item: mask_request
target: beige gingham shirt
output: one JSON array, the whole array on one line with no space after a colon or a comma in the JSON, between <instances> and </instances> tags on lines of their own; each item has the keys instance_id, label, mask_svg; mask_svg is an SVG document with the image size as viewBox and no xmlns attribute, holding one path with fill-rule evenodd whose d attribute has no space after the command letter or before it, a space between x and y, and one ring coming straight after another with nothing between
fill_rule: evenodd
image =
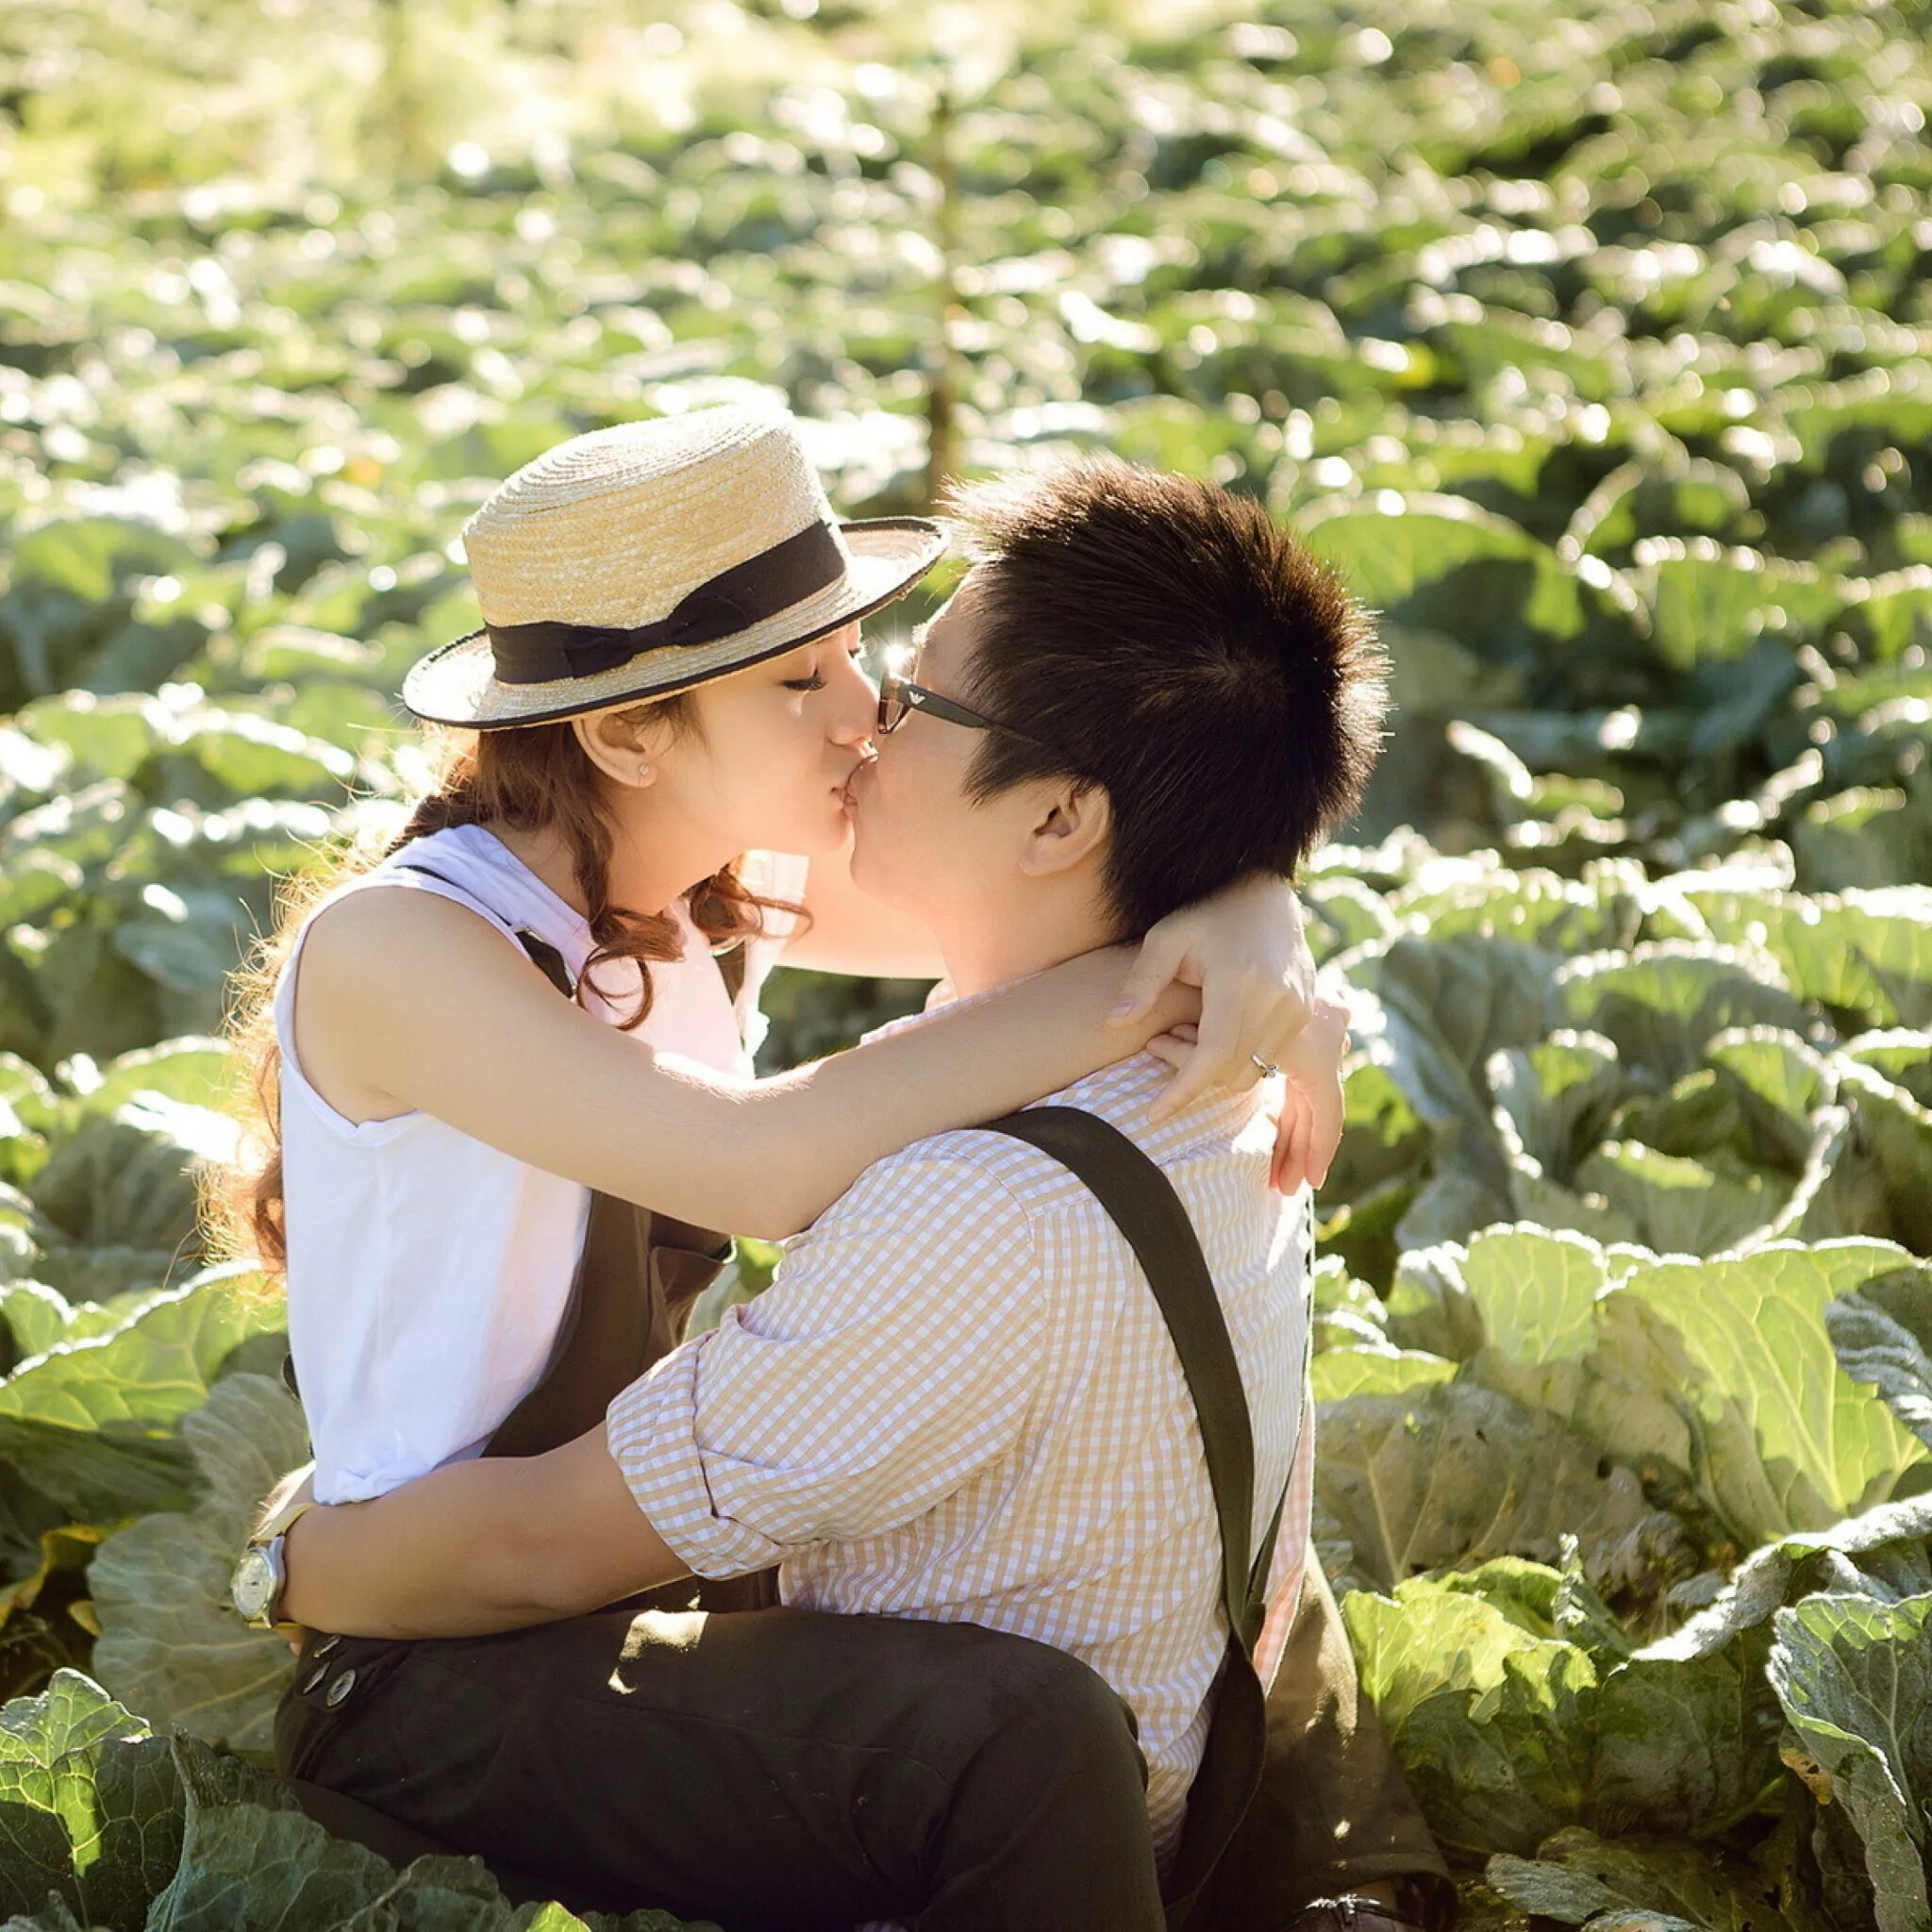
<instances>
[{"instance_id":1,"label":"beige gingham shirt","mask_svg":"<svg viewBox=\"0 0 1932 1932\"><path fill-rule=\"evenodd\" d=\"M1134 1710L1149 1771L1148 1806L1158 1853L1171 1856L1206 1736L1209 1693L1226 1642L1218 1525L1194 1410L1162 1317L1131 1251L1093 1195L1056 1160L1008 1136L968 1129L926 1138L875 1164L787 1250L770 1289L664 1358L609 1405L607 1441L639 1505L666 1543L699 1574L725 1577L778 1563L782 1601L825 1610L972 1622L1065 1648L1092 1666ZM1203 1102L1151 1131L1141 1117L1170 1071L1144 1053L1084 1078L1044 1101L1090 1109L1135 1140L1178 1189L1218 1286L1255 1424L1257 1539L1294 1469L1276 1549L1258 1666L1271 1677L1297 1594L1308 1521L1313 1407L1304 1402L1312 1233L1307 1191L1284 1200L1267 1185L1274 1132L1258 1091Z\"/></svg>"}]
</instances>

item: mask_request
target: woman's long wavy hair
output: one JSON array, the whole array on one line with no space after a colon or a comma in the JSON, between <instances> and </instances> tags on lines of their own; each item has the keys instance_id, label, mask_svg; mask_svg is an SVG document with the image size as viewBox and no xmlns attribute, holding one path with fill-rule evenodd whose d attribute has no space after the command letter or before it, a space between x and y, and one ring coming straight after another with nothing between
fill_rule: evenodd
<instances>
[{"instance_id":1,"label":"woman's long wavy hair","mask_svg":"<svg viewBox=\"0 0 1932 1932\"><path fill-rule=\"evenodd\" d=\"M211 1258L250 1260L271 1276L286 1273L287 1248L280 1105L281 1055L274 1017L275 990L305 919L325 895L414 841L451 826L485 822L525 831L551 827L567 842L594 944L578 983L578 1004L598 967L619 959L636 959L642 990L635 1010L617 1024L628 1032L643 1022L654 1001L650 964L681 957L680 927L669 914L641 912L610 903L608 879L614 832L598 800L598 774L567 720L545 724L485 731L426 725L432 780L403 829L385 845L338 840L319 867L278 882L274 924L229 982L223 1033L236 1058L241 1135L233 1160L203 1169L199 1185L204 1242ZM765 910L803 910L754 893L740 879L735 862L691 891L687 899L693 924L714 942L745 940L760 933ZM618 714L627 724L650 717L683 736L700 729L690 694L681 692Z\"/></svg>"}]
</instances>

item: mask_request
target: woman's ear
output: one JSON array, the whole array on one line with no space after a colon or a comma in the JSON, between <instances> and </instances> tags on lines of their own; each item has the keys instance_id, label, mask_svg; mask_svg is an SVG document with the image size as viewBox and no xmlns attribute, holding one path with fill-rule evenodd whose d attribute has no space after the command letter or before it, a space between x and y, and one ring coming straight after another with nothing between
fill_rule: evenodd
<instances>
[{"instance_id":1,"label":"woman's ear","mask_svg":"<svg viewBox=\"0 0 1932 1932\"><path fill-rule=\"evenodd\" d=\"M586 755L598 769L616 781L628 786L648 785L655 777L658 754L666 735L652 719L639 717L635 705L574 715L568 722Z\"/></svg>"},{"instance_id":2,"label":"woman's ear","mask_svg":"<svg viewBox=\"0 0 1932 1932\"><path fill-rule=\"evenodd\" d=\"M1033 876L1048 876L1064 873L1104 851L1111 830L1111 804L1106 789L1099 784L1058 781L1039 790L1040 810L1024 837L1020 855L1021 872Z\"/></svg>"}]
</instances>

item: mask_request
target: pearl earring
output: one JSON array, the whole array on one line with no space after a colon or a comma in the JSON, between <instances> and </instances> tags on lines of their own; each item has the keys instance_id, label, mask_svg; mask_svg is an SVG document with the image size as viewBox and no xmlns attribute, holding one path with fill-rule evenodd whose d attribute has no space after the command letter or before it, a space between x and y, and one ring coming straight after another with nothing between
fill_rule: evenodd
<instances>
[{"instance_id":1,"label":"pearl earring","mask_svg":"<svg viewBox=\"0 0 1932 1932\"><path fill-rule=\"evenodd\" d=\"M648 779L651 772L651 768L649 762L639 762L638 773L641 779Z\"/></svg>"}]
</instances>

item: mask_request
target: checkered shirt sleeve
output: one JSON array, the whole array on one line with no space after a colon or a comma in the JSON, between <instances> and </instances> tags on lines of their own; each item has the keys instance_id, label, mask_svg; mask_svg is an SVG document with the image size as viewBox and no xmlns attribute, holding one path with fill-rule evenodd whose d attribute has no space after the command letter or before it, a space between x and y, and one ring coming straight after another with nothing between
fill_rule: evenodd
<instances>
[{"instance_id":1,"label":"checkered shirt sleeve","mask_svg":"<svg viewBox=\"0 0 1932 1932\"><path fill-rule=\"evenodd\" d=\"M971 1159L910 1150L876 1164L808 1231L789 1243L779 1276L761 1297L729 1310L717 1329L678 1347L612 1402L607 1414L607 1441L639 1506L670 1548L697 1574L722 1577L767 1567L815 1542L875 1536L918 1519L1017 1443L1036 1387L1042 1352L1041 1274L1026 1216L1001 1182Z\"/></svg>"}]
</instances>

